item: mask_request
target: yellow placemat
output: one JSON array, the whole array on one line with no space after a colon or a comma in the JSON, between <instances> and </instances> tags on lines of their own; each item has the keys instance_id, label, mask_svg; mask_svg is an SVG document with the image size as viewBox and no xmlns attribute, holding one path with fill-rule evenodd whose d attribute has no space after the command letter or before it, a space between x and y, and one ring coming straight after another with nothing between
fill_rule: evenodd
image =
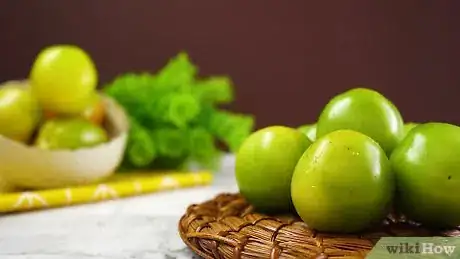
<instances>
[{"instance_id":1,"label":"yellow placemat","mask_svg":"<svg viewBox=\"0 0 460 259\"><path fill-rule=\"evenodd\" d=\"M116 175L106 181L96 184L68 188L21 192L0 193L0 213L32 210L66 206L85 203L89 203L120 198L171 189L203 185L210 184L213 178L211 173L206 171L200 172L152 172L121 174Z\"/></svg>"}]
</instances>

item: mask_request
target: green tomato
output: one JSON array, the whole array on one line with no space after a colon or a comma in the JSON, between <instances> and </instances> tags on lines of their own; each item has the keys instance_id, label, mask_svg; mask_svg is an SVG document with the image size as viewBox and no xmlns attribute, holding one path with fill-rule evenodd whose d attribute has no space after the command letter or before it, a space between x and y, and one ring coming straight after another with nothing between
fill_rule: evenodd
<instances>
[{"instance_id":1,"label":"green tomato","mask_svg":"<svg viewBox=\"0 0 460 259\"><path fill-rule=\"evenodd\" d=\"M98 75L94 63L85 51L75 46L65 45L58 45L46 48L39 53L32 67L30 76L31 88L41 105L46 111L60 114L80 114L87 106L89 100L97 85Z\"/></svg>"},{"instance_id":2,"label":"green tomato","mask_svg":"<svg viewBox=\"0 0 460 259\"><path fill-rule=\"evenodd\" d=\"M341 129L348 129L360 132L370 137L379 143L385 151L388 156L391 152L401 140L404 136L403 121L399 112L395 106L386 98L377 92L369 89L357 88L345 92L335 97L326 105L319 118L317 128L317 137L321 137L333 131Z\"/></svg>"},{"instance_id":3,"label":"green tomato","mask_svg":"<svg viewBox=\"0 0 460 259\"><path fill-rule=\"evenodd\" d=\"M312 143L313 142L316 140L316 132L317 128L316 124L306 124L308 125L303 125L299 127L298 126L298 130L304 133Z\"/></svg>"},{"instance_id":4,"label":"green tomato","mask_svg":"<svg viewBox=\"0 0 460 259\"><path fill-rule=\"evenodd\" d=\"M282 126L272 126L257 131L252 134L244 141L236 155L236 178L239 189L242 195L258 210L266 212L283 212L292 209L292 205L290 193L290 186L292 174L298 160L311 143L305 135L297 130Z\"/></svg>"},{"instance_id":5,"label":"green tomato","mask_svg":"<svg viewBox=\"0 0 460 259\"><path fill-rule=\"evenodd\" d=\"M405 124L404 125L404 136L405 136L414 128L420 124L416 123L407 123Z\"/></svg>"},{"instance_id":6,"label":"green tomato","mask_svg":"<svg viewBox=\"0 0 460 259\"><path fill-rule=\"evenodd\" d=\"M383 149L373 140L364 134L350 130L337 130L316 140L303 155L296 166L293 176L291 186L292 201L299 216L312 228L320 231L349 233L363 230L375 223L379 223L388 215L395 189L394 176L391 172L390 164Z\"/></svg>"},{"instance_id":7,"label":"green tomato","mask_svg":"<svg viewBox=\"0 0 460 259\"><path fill-rule=\"evenodd\" d=\"M41 128L36 139L36 146L45 149L53 150L58 149L76 149L95 146L105 142L109 139L104 129L87 120L78 118L79 119L55 119L47 121Z\"/></svg>"},{"instance_id":8,"label":"green tomato","mask_svg":"<svg viewBox=\"0 0 460 259\"><path fill-rule=\"evenodd\" d=\"M38 103L31 93L26 89L22 89L14 87L6 87L0 89L0 134L15 141L26 142L29 140L39 122L40 114Z\"/></svg>"},{"instance_id":9,"label":"green tomato","mask_svg":"<svg viewBox=\"0 0 460 259\"><path fill-rule=\"evenodd\" d=\"M398 191L398 209L410 218L423 224L441 227L453 227L460 226L460 127L444 123L426 123L412 129L406 137L394 151L390 159L394 171L396 175Z\"/></svg>"}]
</instances>

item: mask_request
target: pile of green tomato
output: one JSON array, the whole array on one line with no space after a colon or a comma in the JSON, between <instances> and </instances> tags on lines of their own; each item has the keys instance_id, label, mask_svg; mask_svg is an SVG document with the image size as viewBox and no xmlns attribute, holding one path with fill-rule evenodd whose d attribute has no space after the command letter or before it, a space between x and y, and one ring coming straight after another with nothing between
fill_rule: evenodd
<instances>
[{"instance_id":1,"label":"pile of green tomato","mask_svg":"<svg viewBox=\"0 0 460 259\"><path fill-rule=\"evenodd\" d=\"M29 75L26 80L4 83L0 89L0 135L15 141L47 150L66 149L77 149L95 146L108 141L108 134L103 126L106 111L101 97L96 91L98 76L95 66L88 54L76 46L64 45L57 45L48 47L40 51L33 64Z\"/></svg>"},{"instance_id":2,"label":"pile of green tomato","mask_svg":"<svg viewBox=\"0 0 460 259\"><path fill-rule=\"evenodd\" d=\"M364 88L355 88L344 92L332 98L325 106L315 124L305 125L296 129L284 126L272 126L258 130L246 139L236 155L236 177L240 192L259 211L269 213L281 213L290 212L297 213L308 226L319 231L350 233L362 231L377 225L391 212L395 212L411 220L433 228L447 228L460 226L460 127L448 123L434 122L417 124L404 122L400 113L393 103L381 94L373 90Z\"/></svg>"}]
</instances>

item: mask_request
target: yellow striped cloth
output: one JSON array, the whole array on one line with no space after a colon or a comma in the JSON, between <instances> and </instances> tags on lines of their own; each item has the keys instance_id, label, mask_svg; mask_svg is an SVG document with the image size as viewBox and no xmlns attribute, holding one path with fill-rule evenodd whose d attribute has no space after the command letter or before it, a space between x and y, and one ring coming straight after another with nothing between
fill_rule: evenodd
<instances>
[{"instance_id":1,"label":"yellow striped cloth","mask_svg":"<svg viewBox=\"0 0 460 259\"><path fill-rule=\"evenodd\" d=\"M171 189L190 187L211 184L213 177L212 173L205 171L199 172L151 172L118 174L105 181L96 184L81 186L57 189L29 191L19 191L9 190L9 192L0 193L0 213L24 211L66 206L87 203L91 203L106 200L110 200L125 197L138 195Z\"/></svg>"}]
</instances>

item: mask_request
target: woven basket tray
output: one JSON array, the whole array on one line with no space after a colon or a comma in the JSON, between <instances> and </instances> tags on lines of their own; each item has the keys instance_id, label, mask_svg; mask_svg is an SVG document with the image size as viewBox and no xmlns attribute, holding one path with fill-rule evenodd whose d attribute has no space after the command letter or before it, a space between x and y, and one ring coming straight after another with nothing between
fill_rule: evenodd
<instances>
[{"instance_id":1,"label":"woven basket tray","mask_svg":"<svg viewBox=\"0 0 460 259\"><path fill-rule=\"evenodd\" d=\"M382 224L372 231L358 235L335 235L316 232L310 229L299 218L292 216L283 216L277 217L264 215L254 212L252 207L238 194L222 194L207 202L197 205L191 205L179 221L179 231L182 239L195 253L204 258L227 258L238 259L249 258L253 259L260 258L323 258L335 258L339 259L364 258L381 236L460 236L460 228L447 231L434 231L423 228L414 223L408 222L401 218L389 217Z\"/></svg>"}]
</instances>

